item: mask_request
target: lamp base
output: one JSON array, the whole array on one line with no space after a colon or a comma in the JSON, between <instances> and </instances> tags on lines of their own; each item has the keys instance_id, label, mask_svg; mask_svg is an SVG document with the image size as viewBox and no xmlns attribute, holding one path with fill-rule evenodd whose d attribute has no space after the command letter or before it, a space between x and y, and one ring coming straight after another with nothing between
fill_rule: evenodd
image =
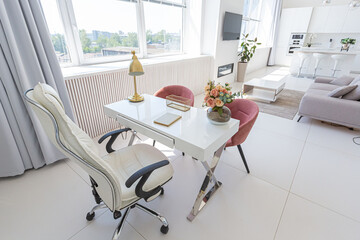
<instances>
[{"instance_id":1,"label":"lamp base","mask_svg":"<svg viewBox=\"0 0 360 240\"><path fill-rule=\"evenodd\" d=\"M128 99L129 101L134 102L140 102L144 100L144 97L136 93L132 96L129 96Z\"/></svg>"}]
</instances>

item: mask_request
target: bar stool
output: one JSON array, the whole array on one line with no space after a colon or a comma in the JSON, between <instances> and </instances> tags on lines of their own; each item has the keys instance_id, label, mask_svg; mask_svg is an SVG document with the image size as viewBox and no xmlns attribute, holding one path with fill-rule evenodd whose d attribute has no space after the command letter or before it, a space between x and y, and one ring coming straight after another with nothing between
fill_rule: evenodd
<instances>
[{"instance_id":1,"label":"bar stool","mask_svg":"<svg viewBox=\"0 0 360 240\"><path fill-rule=\"evenodd\" d=\"M333 54L332 56L331 54L331 58L336 62L334 64L332 77L334 77L337 71L341 71L342 70L338 69L337 68L340 62L346 60L346 59L348 56L344 54Z\"/></svg>"},{"instance_id":2,"label":"bar stool","mask_svg":"<svg viewBox=\"0 0 360 240\"><path fill-rule=\"evenodd\" d=\"M298 52L298 56L300 59L300 63L298 72L297 77L299 77L301 73L301 71L303 67L303 65L306 59L310 58L312 55L312 53Z\"/></svg>"},{"instance_id":3,"label":"bar stool","mask_svg":"<svg viewBox=\"0 0 360 240\"><path fill-rule=\"evenodd\" d=\"M319 63L329 55L322 53L313 53L313 57L314 57L316 61L315 63L315 67L313 75L313 79L314 77L315 79L316 75L319 65Z\"/></svg>"}]
</instances>

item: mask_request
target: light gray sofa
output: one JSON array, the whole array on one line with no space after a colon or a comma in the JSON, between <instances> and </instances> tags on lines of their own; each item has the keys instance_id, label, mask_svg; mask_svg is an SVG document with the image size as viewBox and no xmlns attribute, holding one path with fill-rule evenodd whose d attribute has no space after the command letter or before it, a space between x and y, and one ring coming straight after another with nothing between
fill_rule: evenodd
<instances>
[{"instance_id":1,"label":"light gray sofa","mask_svg":"<svg viewBox=\"0 0 360 240\"><path fill-rule=\"evenodd\" d=\"M304 116L324 121L338 124L346 126L351 128L355 128L360 129L360 101L342 99L340 98L329 97L328 94L335 89L341 87L338 85L334 85L330 83L334 78L317 78L314 82L309 88L303 97L300 103L299 110L299 116L298 123L303 116Z\"/></svg>"}]
</instances>

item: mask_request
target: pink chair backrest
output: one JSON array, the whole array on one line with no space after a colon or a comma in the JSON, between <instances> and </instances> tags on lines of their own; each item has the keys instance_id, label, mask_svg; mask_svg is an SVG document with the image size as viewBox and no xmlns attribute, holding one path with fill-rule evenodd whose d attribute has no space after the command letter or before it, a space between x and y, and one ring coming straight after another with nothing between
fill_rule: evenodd
<instances>
[{"instance_id":1,"label":"pink chair backrest","mask_svg":"<svg viewBox=\"0 0 360 240\"><path fill-rule=\"evenodd\" d=\"M191 106L194 106L194 96L193 92L189 89L183 86L179 85L172 85L161 88L153 95L162 98L166 98L166 96L171 95L175 95L187 98L191 100Z\"/></svg>"},{"instance_id":2,"label":"pink chair backrest","mask_svg":"<svg viewBox=\"0 0 360 240\"><path fill-rule=\"evenodd\" d=\"M256 103L250 100L244 99L236 99L231 103L226 105L231 111L231 117L240 120L240 124L238 132L235 134L227 144L227 146L233 146L241 144L245 141L251 130L257 118L259 111L259 109Z\"/></svg>"}]
</instances>

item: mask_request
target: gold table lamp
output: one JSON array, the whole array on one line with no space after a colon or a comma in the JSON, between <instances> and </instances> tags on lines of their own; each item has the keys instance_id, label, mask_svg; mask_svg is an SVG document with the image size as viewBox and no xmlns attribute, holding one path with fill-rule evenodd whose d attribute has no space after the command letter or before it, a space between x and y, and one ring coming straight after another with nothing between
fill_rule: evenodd
<instances>
[{"instance_id":1,"label":"gold table lamp","mask_svg":"<svg viewBox=\"0 0 360 240\"><path fill-rule=\"evenodd\" d=\"M132 61L130 64L129 69L129 75L134 77L134 88L135 92L133 96L129 96L128 99L129 101L134 102L140 102L144 100L144 97L140 95L137 93L136 80L136 76L139 76L144 74L144 72L143 68L136 55L135 56L135 51L130 52L133 54Z\"/></svg>"}]
</instances>

